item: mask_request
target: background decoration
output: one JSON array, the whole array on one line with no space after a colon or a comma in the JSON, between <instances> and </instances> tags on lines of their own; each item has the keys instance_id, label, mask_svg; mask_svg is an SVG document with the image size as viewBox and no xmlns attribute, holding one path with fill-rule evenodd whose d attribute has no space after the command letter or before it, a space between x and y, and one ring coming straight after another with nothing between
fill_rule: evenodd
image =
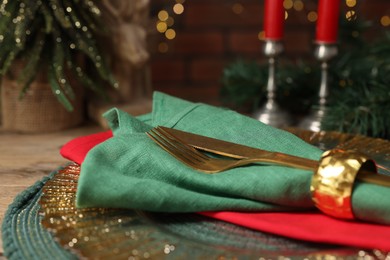
<instances>
[{"instance_id":1,"label":"background decoration","mask_svg":"<svg viewBox=\"0 0 390 260\"><path fill-rule=\"evenodd\" d=\"M102 11L102 18L105 22L105 26L111 32L103 38L104 45L102 49L109 54L109 65L119 85L118 90L113 93L110 93L113 101L125 102L149 95L151 95L151 87L148 81L148 63L150 56L147 42L148 38L150 22L149 13L149 0L135 0L131 1L123 0L100 1L99 6Z\"/></svg>"},{"instance_id":2,"label":"background decoration","mask_svg":"<svg viewBox=\"0 0 390 260\"><path fill-rule=\"evenodd\" d=\"M315 43L314 56L319 63L321 68L321 77L318 92L318 105L313 105L311 113L307 116L299 123L298 127L314 131L319 131L323 128L322 123L326 114L327 101L330 90L328 82L329 82L329 63L338 53L338 49L337 42L340 7L340 0L319 0L317 4L317 17L315 35Z\"/></svg>"},{"instance_id":3,"label":"background decoration","mask_svg":"<svg viewBox=\"0 0 390 260\"><path fill-rule=\"evenodd\" d=\"M253 113L254 118L266 124L276 127L290 126L291 122L288 112L281 110L276 100L277 85L275 82L275 74L277 70L278 60L279 56L283 53L284 49L283 38L285 17L286 19L285 10L283 4L284 0L266 0L264 3L264 54L268 60L268 69L267 92L267 101L262 107Z\"/></svg>"},{"instance_id":4,"label":"background decoration","mask_svg":"<svg viewBox=\"0 0 390 260\"><path fill-rule=\"evenodd\" d=\"M382 39L378 39L373 43L358 43L354 46L345 46L338 62L334 64L333 70L334 83L336 91L332 97L328 108L329 112L327 117L324 121L324 128L345 132L358 133L375 137L390 138L390 88L390 33L386 33Z\"/></svg>"},{"instance_id":5,"label":"background decoration","mask_svg":"<svg viewBox=\"0 0 390 260\"><path fill-rule=\"evenodd\" d=\"M330 86L331 90L326 116L324 120L324 130L333 130L384 138L390 138L389 131L390 123L388 119L390 115L390 93L389 89L390 79L390 33L384 30L375 38L366 39L363 34L372 28L372 22L359 19L355 13L347 12L346 19L341 16L339 32L339 55L330 64ZM313 65L310 60L299 59L295 61L283 61L277 73L278 94L279 104L295 114L298 121L303 115L307 114L310 107L315 104L320 75L319 66ZM239 60L230 64L223 70L221 96L225 105L232 106L241 109L246 105L246 111L260 105L265 99L266 73L266 67L255 62Z\"/></svg>"},{"instance_id":6,"label":"background decoration","mask_svg":"<svg viewBox=\"0 0 390 260\"><path fill-rule=\"evenodd\" d=\"M24 0L17 0L13 1L3 0L0 5L0 76L4 76L11 70L16 62L20 62L22 68L16 76L17 83L22 86L21 97L27 92L31 83L42 69L47 68L47 79L54 94L67 110L72 111L73 107L70 101L76 97L68 78L68 71L80 81L84 86L102 94L104 89L98 84L95 75L115 86L115 81L106 65L105 58L100 52L95 35L107 33L100 18L101 12L92 0L84 1L72 0L62 1L58 0L33 2ZM84 64L84 60L77 60L81 55L87 59L88 64ZM84 70L84 65L89 65L88 70Z\"/></svg>"},{"instance_id":7,"label":"background decoration","mask_svg":"<svg viewBox=\"0 0 390 260\"><path fill-rule=\"evenodd\" d=\"M104 100L98 98L94 98L89 102L88 111L89 117L96 121L104 127L107 127L106 121L100 116L113 106L117 107L133 115L137 115L150 112L151 108L151 103L152 89L150 67L150 50L149 41L152 35L151 29L150 8L150 0L105 0L96 2L101 10L103 22L110 33L98 38L102 45L102 50L108 57L107 62L109 67L118 83L118 88L114 89L108 87L108 95L110 98L110 102L104 102Z\"/></svg>"},{"instance_id":8,"label":"background decoration","mask_svg":"<svg viewBox=\"0 0 390 260\"><path fill-rule=\"evenodd\" d=\"M185 10L184 4L185 0L174 0L171 4L167 5L161 5L163 6L156 5L153 7L157 10L152 10L152 13L156 13L155 15L157 19L156 20L155 27L158 33L162 34L163 36L159 42L158 41L157 48L158 52L162 53L166 53L170 50L170 45L169 41L171 41L176 38L177 33L175 27L175 17L183 14Z\"/></svg>"},{"instance_id":9,"label":"background decoration","mask_svg":"<svg viewBox=\"0 0 390 260\"><path fill-rule=\"evenodd\" d=\"M23 0L8 1L2 0L0 4L0 76L2 80L1 89L1 100L2 128L8 131L27 133L36 133L56 131L76 126L83 122L86 118L85 108L86 94L95 93L107 101L107 89L118 86L107 64L107 55L102 53L99 38L110 33L104 25L101 12L93 0L84 1L72 0L55 0L34 2Z\"/></svg>"}]
</instances>

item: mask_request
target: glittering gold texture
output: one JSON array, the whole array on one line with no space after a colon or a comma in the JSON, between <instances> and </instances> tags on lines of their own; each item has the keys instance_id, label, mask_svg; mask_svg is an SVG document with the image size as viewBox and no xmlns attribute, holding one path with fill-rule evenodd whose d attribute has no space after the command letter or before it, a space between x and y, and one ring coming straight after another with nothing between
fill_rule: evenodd
<instances>
[{"instance_id":1,"label":"glittering gold texture","mask_svg":"<svg viewBox=\"0 0 390 260\"><path fill-rule=\"evenodd\" d=\"M371 172L376 172L375 163L366 156L358 152L351 150L334 149L327 151L322 155L319 166L312 179L311 188L312 198L315 205L318 208L323 212L334 217L346 219L353 219L354 217L351 200L352 192L355 180L358 173L361 168L365 168Z\"/></svg>"},{"instance_id":2,"label":"glittering gold texture","mask_svg":"<svg viewBox=\"0 0 390 260\"><path fill-rule=\"evenodd\" d=\"M154 237L155 228L148 224L140 222L140 217L143 213L137 212L132 210L120 209L93 208L81 209L75 208L75 200L77 184L80 171L80 166L76 164L66 166L62 169L50 180L45 185L42 190L43 194L40 200L40 212L43 217L42 221L42 225L53 233L63 247L71 251L78 256L90 259L162 259L175 253L179 238L173 238L169 235L161 238ZM207 257L207 250L203 256L203 257ZM222 254L223 250L218 253Z\"/></svg>"}]
</instances>

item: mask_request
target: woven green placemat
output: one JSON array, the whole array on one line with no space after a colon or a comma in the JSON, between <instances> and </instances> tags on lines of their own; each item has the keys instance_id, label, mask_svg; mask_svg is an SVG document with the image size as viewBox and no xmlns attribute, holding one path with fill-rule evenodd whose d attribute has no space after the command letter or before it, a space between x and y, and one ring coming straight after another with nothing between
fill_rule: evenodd
<instances>
[{"instance_id":1,"label":"woven green placemat","mask_svg":"<svg viewBox=\"0 0 390 260\"><path fill-rule=\"evenodd\" d=\"M9 206L5 214L2 226L2 235L4 252L4 256L11 260L16 259L77 259L75 255L74 255L57 244L50 232L41 225L41 220L42 216L39 213L39 199L42 193L42 188L47 181L52 178L57 171L53 171L49 176L44 178L19 194Z\"/></svg>"}]
</instances>

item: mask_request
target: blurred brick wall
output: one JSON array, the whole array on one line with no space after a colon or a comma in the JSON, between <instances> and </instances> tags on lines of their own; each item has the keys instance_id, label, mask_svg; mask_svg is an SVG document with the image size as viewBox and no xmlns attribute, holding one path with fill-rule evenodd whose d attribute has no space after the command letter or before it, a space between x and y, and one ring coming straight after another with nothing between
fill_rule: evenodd
<instances>
[{"instance_id":1,"label":"blurred brick wall","mask_svg":"<svg viewBox=\"0 0 390 260\"><path fill-rule=\"evenodd\" d=\"M261 62L265 62L262 52L263 43L259 38L259 34L262 30L263 8L263 0L186 0L183 4L186 10L180 15L175 15L171 13L174 20L173 28L176 32L176 37L172 40L167 40L161 33L153 33L150 43L152 52L151 69L153 88L160 91L193 101L199 101L214 104L219 104L219 93L221 86L220 81L224 67L239 58ZM316 1L303 1L304 7L303 11L290 10L286 24L284 41L285 51L280 60L293 60L299 58L312 59L313 46L313 39L315 23L307 21L307 14L311 11L316 11ZM360 0L357 7L353 8L358 14L379 23L380 16L390 15L390 0ZM156 17L159 10L171 10L174 0L151 0L152 16ZM168 49L162 52L158 50L160 43ZM342 0L342 10L349 10L344 1Z\"/></svg>"}]
</instances>

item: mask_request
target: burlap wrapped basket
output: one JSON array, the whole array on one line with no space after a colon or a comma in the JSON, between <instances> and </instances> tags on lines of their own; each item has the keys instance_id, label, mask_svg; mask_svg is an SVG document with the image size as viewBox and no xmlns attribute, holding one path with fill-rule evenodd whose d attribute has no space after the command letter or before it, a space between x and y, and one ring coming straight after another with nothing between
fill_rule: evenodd
<instances>
[{"instance_id":1,"label":"burlap wrapped basket","mask_svg":"<svg viewBox=\"0 0 390 260\"><path fill-rule=\"evenodd\" d=\"M7 131L23 133L34 133L53 132L73 127L79 125L85 120L84 95L83 86L78 82L70 77L68 79L75 93L76 98L71 101L74 108L72 112L67 111L62 104L58 101L47 80L45 73L41 72L30 86L23 98L20 98L21 88L17 81L17 76L20 71L20 64L17 64L9 75L3 77L0 88L1 92L1 102L2 128Z\"/></svg>"}]
</instances>

